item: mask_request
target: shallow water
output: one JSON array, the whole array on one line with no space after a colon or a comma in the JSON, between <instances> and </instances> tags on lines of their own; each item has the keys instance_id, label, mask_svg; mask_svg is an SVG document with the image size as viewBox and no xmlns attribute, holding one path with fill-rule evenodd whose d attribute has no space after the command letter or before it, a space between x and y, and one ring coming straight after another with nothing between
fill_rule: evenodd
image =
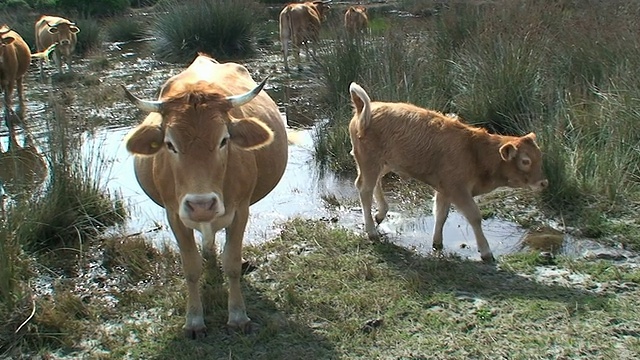
<instances>
[{"instance_id":1,"label":"shallow water","mask_svg":"<svg viewBox=\"0 0 640 360\"><path fill-rule=\"evenodd\" d=\"M143 233L157 244L167 243L174 247L174 241L165 219L164 210L151 201L138 186L133 171L132 156L125 151L122 141L129 130L143 119L144 114L139 114L119 93L115 101L102 105L94 105L84 99L90 95L95 97L93 86L102 86L99 91L107 92L123 83L141 97L154 97L157 89L168 77L181 71L181 67L156 61L145 53L144 43L106 45L105 53L111 65L109 70L89 70L89 60L81 60L76 67L81 86L61 84L62 90L39 81L33 70L27 82L27 105L29 128L45 155L49 126L55 131L57 125L46 126L51 109L48 100L51 94L58 99L66 92L73 119L73 132L83 137L82 154L89 161L109 164L106 171L101 171L102 181L111 193L121 195L128 207L130 216L124 227L116 230L126 235ZM358 196L351 178L342 178L330 173L320 176L313 159L312 125L318 121L317 108L313 101L313 80L301 74L287 75L272 69L280 67L280 57L266 52L262 57L244 62L256 79L272 74L267 90L278 104L284 121L298 128L295 134L296 140L289 148L289 163L283 178L273 192L251 208L251 215L245 239L247 243L259 243L274 237L279 231L281 224L293 217L324 219L361 232L363 228ZM398 210L406 208L389 196L390 212L379 228L388 240L421 253L430 253L433 221L430 209ZM499 219L488 219L483 222L483 228L495 255L507 254L531 248L541 250L526 243L526 231L514 223ZM452 210L445 227L444 242L445 250L472 259L479 259L472 230L461 215ZM553 251L579 255L585 251L572 237L560 236L561 246ZM84 78L88 73L98 79L90 82ZM7 144L7 132L2 135L2 143Z\"/></svg>"}]
</instances>

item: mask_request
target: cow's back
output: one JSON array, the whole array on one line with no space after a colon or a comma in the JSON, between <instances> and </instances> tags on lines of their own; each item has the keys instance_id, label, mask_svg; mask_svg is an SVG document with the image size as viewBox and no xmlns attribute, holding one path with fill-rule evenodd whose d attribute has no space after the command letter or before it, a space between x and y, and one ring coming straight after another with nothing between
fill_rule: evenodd
<instances>
[{"instance_id":1,"label":"cow's back","mask_svg":"<svg viewBox=\"0 0 640 360\"><path fill-rule=\"evenodd\" d=\"M4 37L14 37L14 42L5 49L5 57L3 66L0 67L0 71L7 72L2 74L1 78L10 78L14 79L22 77L28 70L30 63L31 54L29 47L20 35L12 30L2 36Z\"/></svg>"}]
</instances>

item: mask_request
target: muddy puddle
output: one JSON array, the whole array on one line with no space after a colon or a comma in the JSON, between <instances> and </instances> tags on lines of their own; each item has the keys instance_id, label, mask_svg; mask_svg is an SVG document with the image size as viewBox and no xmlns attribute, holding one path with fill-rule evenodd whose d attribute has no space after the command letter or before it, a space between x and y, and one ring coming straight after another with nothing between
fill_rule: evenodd
<instances>
[{"instance_id":1,"label":"muddy puddle","mask_svg":"<svg viewBox=\"0 0 640 360\"><path fill-rule=\"evenodd\" d=\"M123 83L141 97L154 97L159 86L170 76L179 72L181 67L157 62L145 52L145 42L128 44L106 44L104 53L110 64L109 70L91 70L90 60L78 60L74 82L54 86L40 81L34 67L26 82L29 131L41 155L46 156L48 143L47 137L60 124L48 124L51 108L48 98L67 96L65 105L72 118L72 133L82 138L81 153L87 162L101 161L107 164L100 180L111 193L122 197L127 205L130 217L124 226L114 231L127 235L143 234L157 244L175 245L162 208L153 203L138 186L133 171L133 157L126 152L122 140L131 128L144 117L126 103L119 87ZM290 76L280 73L280 56L264 52L260 59L243 61L256 79L272 73L267 90L278 104L283 118L295 131L295 143L290 145L288 166L282 180L272 193L252 207L245 242L255 244L274 237L279 231L281 224L293 217L321 219L361 232L363 227L358 197L351 178L342 178L330 173L318 174L313 157L313 124L318 121L316 107L313 102L312 80L298 74ZM430 209L415 209L411 211L396 211L400 208L391 196L389 217L379 226L387 239L421 253L430 253L433 218ZM499 219L489 219L483 222L483 227L495 255L509 254L528 248L543 251L537 246L522 243L527 239L525 230L515 224ZM463 217L453 210L445 226L445 250L470 259L479 260L473 233ZM596 245L583 246L573 238L556 234L548 238L556 242L549 251L578 255L593 249ZM5 127L0 135L4 151L7 151L8 139ZM108 99L97 105L93 100L96 90Z\"/></svg>"}]
</instances>

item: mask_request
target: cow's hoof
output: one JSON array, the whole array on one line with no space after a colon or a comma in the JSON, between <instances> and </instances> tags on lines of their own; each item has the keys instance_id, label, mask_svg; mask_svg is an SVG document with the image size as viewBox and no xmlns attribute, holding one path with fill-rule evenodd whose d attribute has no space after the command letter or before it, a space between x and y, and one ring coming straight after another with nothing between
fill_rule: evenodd
<instances>
[{"instance_id":1,"label":"cow's hoof","mask_svg":"<svg viewBox=\"0 0 640 360\"><path fill-rule=\"evenodd\" d=\"M183 329L185 337L189 338L194 340L201 339L207 336L207 331L206 326L201 326L203 327L195 328L185 328Z\"/></svg>"},{"instance_id":2,"label":"cow's hoof","mask_svg":"<svg viewBox=\"0 0 640 360\"><path fill-rule=\"evenodd\" d=\"M227 324L227 331L229 335L237 333L246 334L244 335L253 333L256 329L255 325L250 321L249 321L242 324Z\"/></svg>"},{"instance_id":3,"label":"cow's hoof","mask_svg":"<svg viewBox=\"0 0 640 360\"><path fill-rule=\"evenodd\" d=\"M481 255L481 258L484 263L490 264L495 263L495 259L492 254L493 253L487 253L489 254Z\"/></svg>"},{"instance_id":4,"label":"cow's hoof","mask_svg":"<svg viewBox=\"0 0 640 360\"><path fill-rule=\"evenodd\" d=\"M370 232L367 233L369 240L374 241L380 241L381 238L379 233L376 231L372 233Z\"/></svg>"},{"instance_id":5,"label":"cow's hoof","mask_svg":"<svg viewBox=\"0 0 640 360\"><path fill-rule=\"evenodd\" d=\"M433 243L432 248L434 251L441 252L443 249L443 244L441 243Z\"/></svg>"},{"instance_id":6,"label":"cow's hoof","mask_svg":"<svg viewBox=\"0 0 640 360\"><path fill-rule=\"evenodd\" d=\"M380 216L376 214L374 218L376 223L377 224L379 225L384 219L385 217L384 216Z\"/></svg>"}]
</instances>

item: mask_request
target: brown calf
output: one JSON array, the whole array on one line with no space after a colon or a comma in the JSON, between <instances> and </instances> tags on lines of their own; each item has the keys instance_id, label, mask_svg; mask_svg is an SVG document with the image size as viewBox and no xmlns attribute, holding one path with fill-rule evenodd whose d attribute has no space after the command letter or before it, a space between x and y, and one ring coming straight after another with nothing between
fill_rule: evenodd
<instances>
[{"instance_id":1,"label":"brown calf","mask_svg":"<svg viewBox=\"0 0 640 360\"><path fill-rule=\"evenodd\" d=\"M21 120L24 120L25 111L24 96L24 88L23 84L24 76L29 67L31 59L31 53L29 47L18 33L9 29L8 25L3 25L0 29L0 88L4 94L4 118L7 126L11 131L13 128L13 123L10 117L15 114L12 108L13 96L14 88L17 88L18 97L19 101L18 106L18 114Z\"/></svg>"},{"instance_id":2,"label":"brown calf","mask_svg":"<svg viewBox=\"0 0 640 360\"><path fill-rule=\"evenodd\" d=\"M366 7L362 6L350 6L346 11L344 17L344 22L347 33L351 35L355 35L363 32L367 29L368 25L368 18L367 14Z\"/></svg>"},{"instance_id":3,"label":"brown calf","mask_svg":"<svg viewBox=\"0 0 640 360\"><path fill-rule=\"evenodd\" d=\"M77 40L77 34L80 30L74 23L64 18L53 16L49 16L43 15L35 24L35 39L37 50L40 53L54 44L58 44L53 53L53 59L58 69L58 73L63 73L62 64L65 61L68 71L71 72L71 58L76 46ZM43 61L40 62L40 74L43 75Z\"/></svg>"},{"instance_id":4,"label":"brown calf","mask_svg":"<svg viewBox=\"0 0 640 360\"><path fill-rule=\"evenodd\" d=\"M296 61L300 64L299 50L300 46L304 44L308 57L309 55L309 41L311 41L311 47L315 56L316 43L319 38L320 27L321 23L324 19L325 13L329 8L326 1L312 1L314 2L294 3L286 5L280 13L279 20L280 37L284 60L284 67L288 72L288 42L291 41Z\"/></svg>"},{"instance_id":5,"label":"brown calf","mask_svg":"<svg viewBox=\"0 0 640 360\"><path fill-rule=\"evenodd\" d=\"M536 143L534 133L520 137L489 134L486 130L467 125L460 121L437 112L404 103L372 102L365 90L354 82L349 86L355 114L348 126L358 173L355 185L359 191L366 231L370 238L377 238L378 234L371 213L373 195L379 207L374 219L379 223L385 218L388 208L381 185L381 179L387 172L393 172L425 182L435 189L434 208L435 223L433 239L433 248L442 250L442 231L452 203L466 217L474 232L481 257L484 261L493 261L493 256L481 227L482 216L473 196L487 193L501 186L543 188L548 185L542 170L542 154Z\"/></svg>"}]
</instances>

